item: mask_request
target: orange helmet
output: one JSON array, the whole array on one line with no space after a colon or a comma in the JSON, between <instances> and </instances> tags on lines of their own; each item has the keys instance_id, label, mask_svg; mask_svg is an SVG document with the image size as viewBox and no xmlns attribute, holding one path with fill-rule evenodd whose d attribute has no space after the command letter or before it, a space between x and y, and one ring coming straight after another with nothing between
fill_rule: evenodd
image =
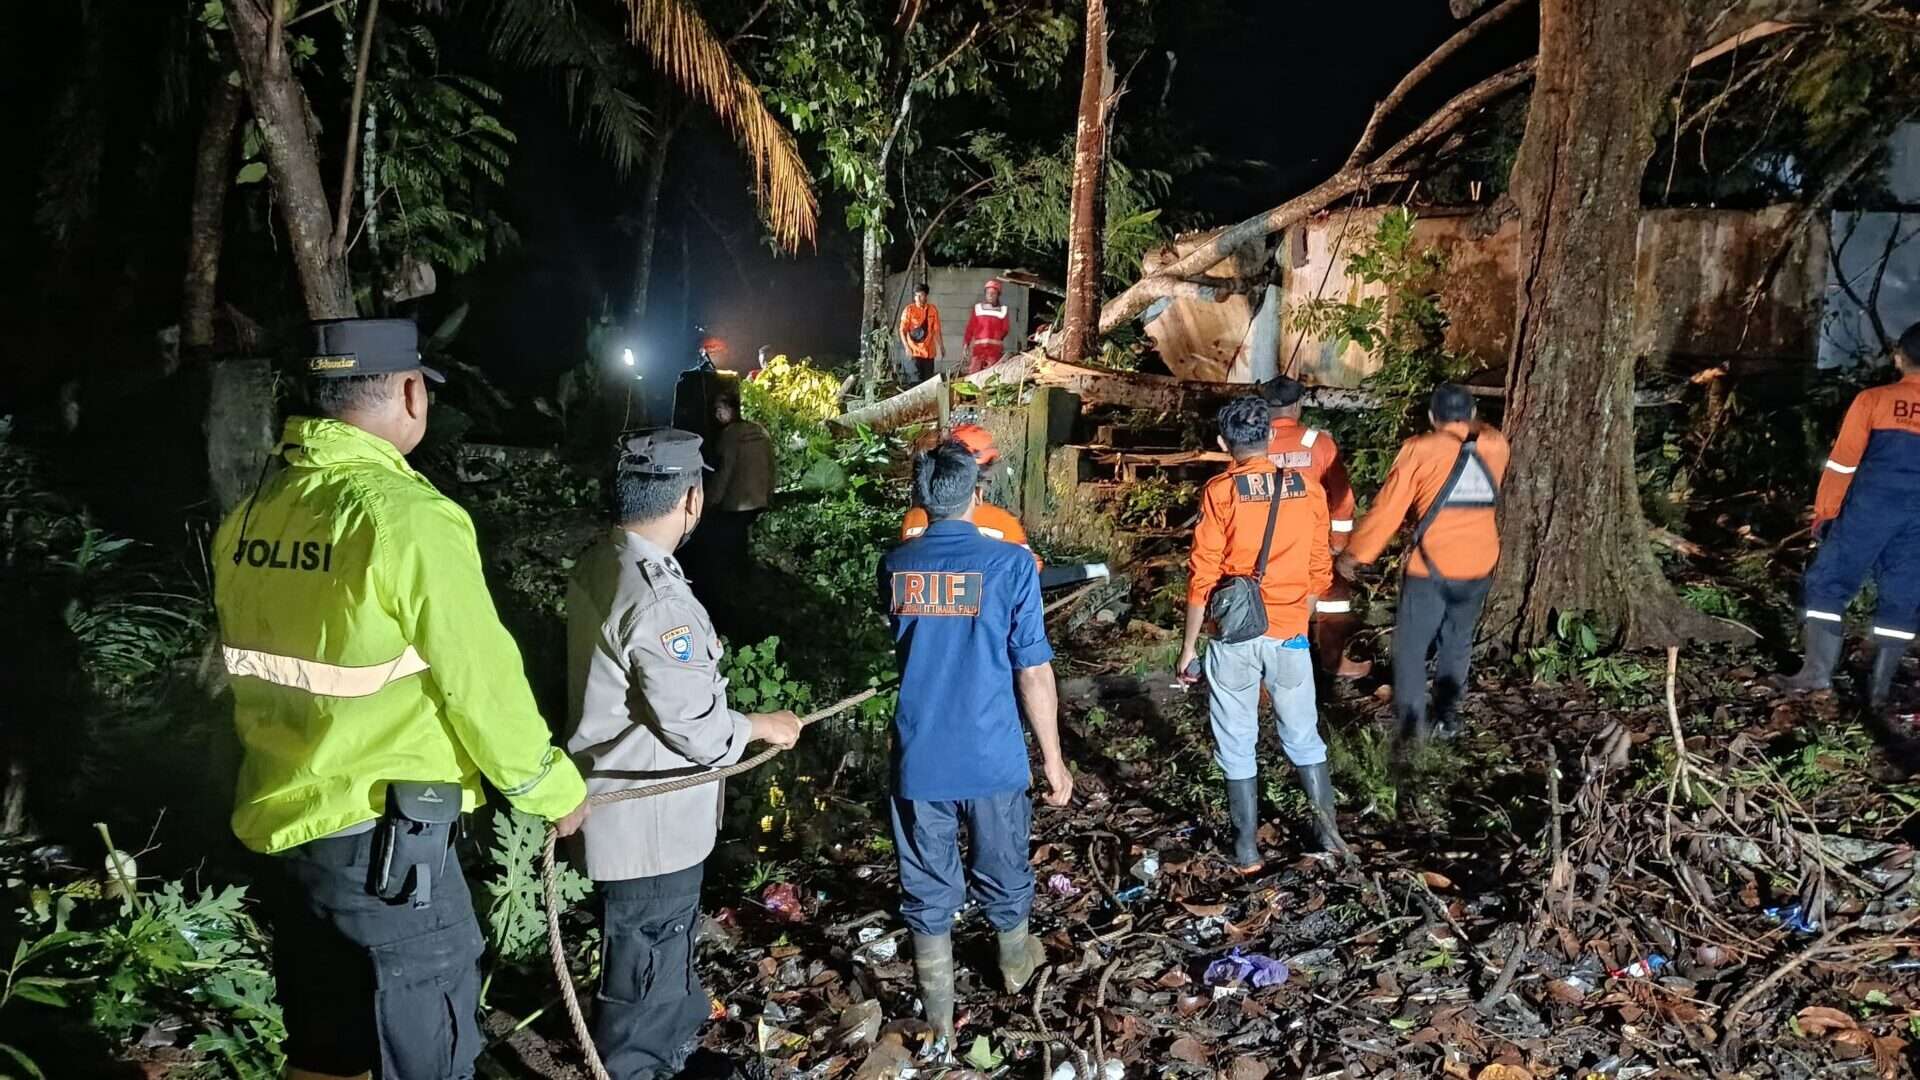
<instances>
[{"instance_id":1,"label":"orange helmet","mask_svg":"<svg viewBox=\"0 0 1920 1080\"><path fill-rule=\"evenodd\" d=\"M999 453L991 434L983 427L977 424L968 423L958 425L953 428L950 437L964 446L972 453L977 464L983 467L990 465L999 459Z\"/></svg>"}]
</instances>

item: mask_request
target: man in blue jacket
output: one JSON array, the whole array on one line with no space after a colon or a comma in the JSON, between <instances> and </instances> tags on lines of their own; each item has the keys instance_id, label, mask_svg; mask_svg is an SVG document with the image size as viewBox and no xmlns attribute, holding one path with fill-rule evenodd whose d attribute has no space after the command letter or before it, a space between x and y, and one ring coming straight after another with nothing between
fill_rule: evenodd
<instances>
[{"instance_id":1,"label":"man in blue jacket","mask_svg":"<svg viewBox=\"0 0 1920 1080\"><path fill-rule=\"evenodd\" d=\"M1029 755L1020 724L1023 710L1039 744L1050 806L1065 806L1074 782L1061 754L1057 726L1057 695L1037 570L1031 553L1019 545L984 537L973 524L978 466L968 448L948 440L916 460L915 491L931 522L924 533L890 552L882 562L879 586L894 633L901 680L892 759L892 822L903 890L902 915L913 935L917 983L937 1042L953 1043L954 987L951 925L971 886L985 917L998 933L998 965L1009 993L1021 990L1045 956L1027 925L1035 887L1029 861L1031 812ZM964 821L971 841L964 865L957 835Z\"/></svg>"}]
</instances>

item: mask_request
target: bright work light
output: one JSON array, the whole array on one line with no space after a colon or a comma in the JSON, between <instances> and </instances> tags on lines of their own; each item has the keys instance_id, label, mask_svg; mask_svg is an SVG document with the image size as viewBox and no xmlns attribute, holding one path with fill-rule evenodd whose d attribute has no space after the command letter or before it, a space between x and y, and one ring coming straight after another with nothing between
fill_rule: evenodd
<instances>
[{"instance_id":1,"label":"bright work light","mask_svg":"<svg viewBox=\"0 0 1920 1080\"><path fill-rule=\"evenodd\" d=\"M622 361L624 365L630 368L635 366L636 362L634 353L631 348L624 348L622 351Z\"/></svg>"}]
</instances>

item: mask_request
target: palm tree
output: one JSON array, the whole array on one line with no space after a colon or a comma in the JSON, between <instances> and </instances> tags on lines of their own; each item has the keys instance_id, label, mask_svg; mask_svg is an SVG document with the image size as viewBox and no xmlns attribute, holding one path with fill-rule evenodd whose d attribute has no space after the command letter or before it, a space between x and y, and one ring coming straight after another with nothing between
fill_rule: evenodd
<instances>
[{"instance_id":1,"label":"palm tree","mask_svg":"<svg viewBox=\"0 0 1920 1080\"><path fill-rule=\"evenodd\" d=\"M626 0L630 20L629 37L689 98L710 108L753 162L757 198L775 242L792 252L815 236L817 208L810 177L791 134L767 108L752 80L700 13L692 0ZM625 64L619 40L605 26L578 9L577 0L495 0L492 47L496 55L521 66L557 69L584 128L592 132L612 163L623 173L644 160L655 174L676 126L646 107L631 92L630 68ZM651 175L649 205L658 200L658 180Z\"/></svg>"}]
</instances>

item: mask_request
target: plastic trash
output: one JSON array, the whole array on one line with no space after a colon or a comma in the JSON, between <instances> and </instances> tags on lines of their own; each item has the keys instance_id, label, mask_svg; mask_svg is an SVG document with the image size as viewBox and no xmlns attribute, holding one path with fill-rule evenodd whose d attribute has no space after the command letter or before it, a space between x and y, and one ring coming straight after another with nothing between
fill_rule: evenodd
<instances>
[{"instance_id":1,"label":"plastic trash","mask_svg":"<svg viewBox=\"0 0 1920 1080\"><path fill-rule=\"evenodd\" d=\"M895 959L898 952L898 939L875 927L868 927L860 929L857 936L860 946L856 954L872 963L886 963Z\"/></svg>"},{"instance_id":2,"label":"plastic trash","mask_svg":"<svg viewBox=\"0 0 1920 1080\"><path fill-rule=\"evenodd\" d=\"M1047 879L1047 888L1056 895L1068 898L1079 896L1081 891L1065 873L1056 873Z\"/></svg>"},{"instance_id":3,"label":"plastic trash","mask_svg":"<svg viewBox=\"0 0 1920 1080\"><path fill-rule=\"evenodd\" d=\"M1596 957L1590 954L1582 957L1575 965L1571 972L1560 980L1561 984L1582 995L1592 992L1596 987L1605 969Z\"/></svg>"},{"instance_id":4,"label":"plastic trash","mask_svg":"<svg viewBox=\"0 0 1920 1080\"><path fill-rule=\"evenodd\" d=\"M1069 1060L1056 1066L1048 1080L1077 1080L1077 1070L1075 1064Z\"/></svg>"},{"instance_id":5,"label":"plastic trash","mask_svg":"<svg viewBox=\"0 0 1920 1080\"><path fill-rule=\"evenodd\" d=\"M1144 883L1150 883L1156 879L1160 871L1161 864L1159 851L1155 850L1148 850L1130 867L1130 873L1137 879Z\"/></svg>"},{"instance_id":6,"label":"plastic trash","mask_svg":"<svg viewBox=\"0 0 1920 1080\"><path fill-rule=\"evenodd\" d=\"M1797 901L1791 904L1763 909L1763 914L1785 928L1798 933L1807 934L1817 933L1820 928L1819 920L1805 911L1802 904Z\"/></svg>"},{"instance_id":7,"label":"plastic trash","mask_svg":"<svg viewBox=\"0 0 1920 1080\"><path fill-rule=\"evenodd\" d=\"M761 901L769 914L779 921L797 923L805 921L806 917L803 904L794 885L787 882L777 882L767 886L762 893Z\"/></svg>"},{"instance_id":8,"label":"plastic trash","mask_svg":"<svg viewBox=\"0 0 1920 1080\"><path fill-rule=\"evenodd\" d=\"M1610 971L1609 975L1614 978L1633 979L1645 978L1665 968L1668 962L1665 957L1657 953L1652 953L1645 958L1623 968Z\"/></svg>"},{"instance_id":9,"label":"plastic trash","mask_svg":"<svg viewBox=\"0 0 1920 1080\"><path fill-rule=\"evenodd\" d=\"M1209 964L1204 974L1204 980L1208 985L1218 986L1230 983L1246 983L1258 988L1277 986L1286 982L1290 975L1288 967L1279 960L1262 954L1245 952L1237 948Z\"/></svg>"},{"instance_id":10,"label":"plastic trash","mask_svg":"<svg viewBox=\"0 0 1920 1080\"><path fill-rule=\"evenodd\" d=\"M1114 894L1114 900L1123 905L1129 904L1139 900L1145 896L1146 887L1143 883L1120 890Z\"/></svg>"}]
</instances>

